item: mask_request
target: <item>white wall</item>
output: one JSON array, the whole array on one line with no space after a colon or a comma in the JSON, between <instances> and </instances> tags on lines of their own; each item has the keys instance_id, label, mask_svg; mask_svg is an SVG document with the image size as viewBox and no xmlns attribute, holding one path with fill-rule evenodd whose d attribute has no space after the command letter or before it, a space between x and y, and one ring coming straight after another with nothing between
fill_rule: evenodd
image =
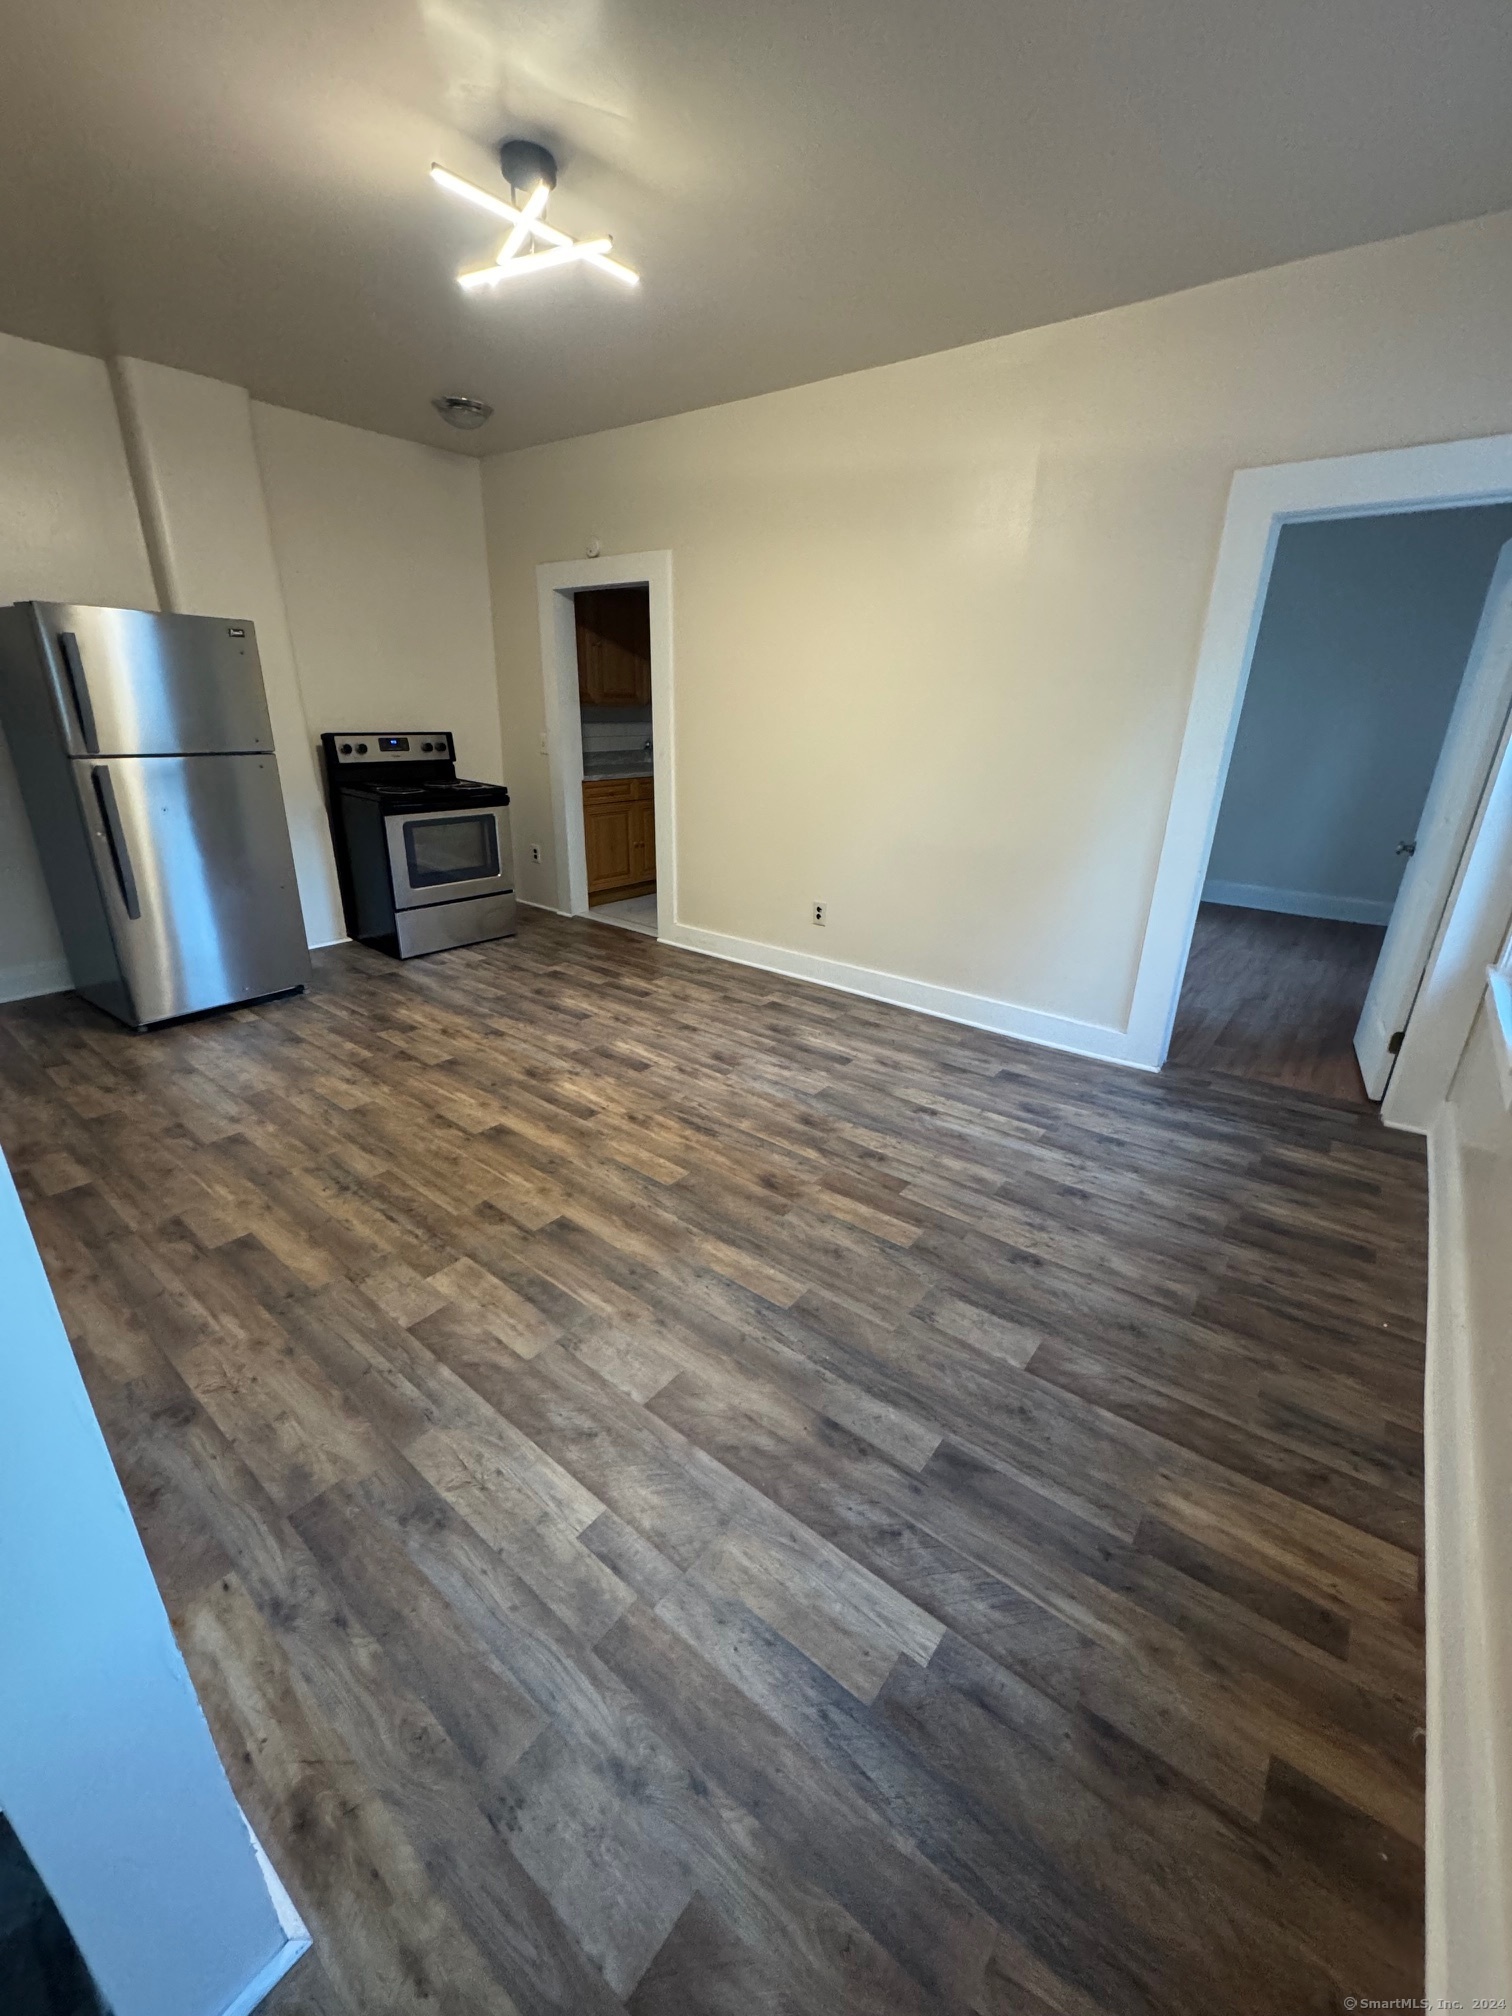
<instances>
[{"instance_id":1,"label":"white wall","mask_svg":"<svg viewBox=\"0 0 1512 2016\"><path fill-rule=\"evenodd\" d=\"M672 551L680 916L709 944L777 948L1049 1014L1071 1042L1126 1023L1229 484L1237 467L1512 429L1512 217L1503 216L1303 263L1095 317L704 412L491 459L484 467L506 765L516 795L522 895L550 904L557 888L546 769L535 568L602 542L604 552ZM829 906L824 932L807 921L815 899Z\"/></svg>"},{"instance_id":2,"label":"white wall","mask_svg":"<svg viewBox=\"0 0 1512 2016\"><path fill-rule=\"evenodd\" d=\"M135 359L104 363L0 335L0 600L55 599L249 616L257 628L308 936L315 946L344 936L314 749L322 729L360 723L453 728L463 771L494 780L501 776L499 717L479 468L476 460L251 402L243 389ZM0 1000L66 988L69 977L10 760L0 740Z\"/></svg>"},{"instance_id":3,"label":"white wall","mask_svg":"<svg viewBox=\"0 0 1512 2016\"><path fill-rule=\"evenodd\" d=\"M0 334L0 604L28 598L61 599L152 608L157 604L107 371L100 361ZM8 750L0 734L0 1000L66 987L68 972Z\"/></svg>"},{"instance_id":4,"label":"white wall","mask_svg":"<svg viewBox=\"0 0 1512 2016\"><path fill-rule=\"evenodd\" d=\"M136 493L163 607L184 613L244 617L254 623L308 944L318 946L342 940L345 932L327 821L254 442L248 393L242 388L142 360L116 359L112 369Z\"/></svg>"},{"instance_id":5,"label":"white wall","mask_svg":"<svg viewBox=\"0 0 1512 2016\"><path fill-rule=\"evenodd\" d=\"M312 735L342 727L452 728L461 772L500 780L500 734L479 469L477 460L254 402L251 419Z\"/></svg>"},{"instance_id":6,"label":"white wall","mask_svg":"<svg viewBox=\"0 0 1512 2016\"><path fill-rule=\"evenodd\" d=\"M214 1747L84 1388L9 1172L0 1155L0 1273L6 1299L0 1371L0 1801L117 2016L222 2016L254 1982L266 1988L308 1942L290 1936Z\"/></svg>"},{"instance_id":7,"label":"white wall","mask_svg":"<svg viewBox=\"0 0 1512 2016\"><path fill-rule=\"evenodd\" d=\"M1498 552L1512 536L1512 505L1414 513L1289 526L1281 533L1209 865L1207 900L1366 922L1387 922L1407 860L1395 848L1414 837Z\"/></svg>"}]
</instances>

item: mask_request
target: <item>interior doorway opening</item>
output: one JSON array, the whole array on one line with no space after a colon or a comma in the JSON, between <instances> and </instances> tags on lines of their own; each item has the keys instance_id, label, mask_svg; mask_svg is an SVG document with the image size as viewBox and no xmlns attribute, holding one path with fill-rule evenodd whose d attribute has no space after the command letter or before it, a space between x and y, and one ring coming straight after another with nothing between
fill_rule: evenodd
<instances>
[{"instance_id":1,"label":"interior doorway opening","mask_svg":"<svg viewBox=\"0 0 1512 2016\"><path fill-rule=\"evenodd\" d=\"M650 591L645 583L576 590L573 596L575 649L582 758L582 818L588 907L596 920L655 936L658 928Z\"/></svg>"},{"instance_id":2,"label":"interior doorway opening","mask_svg":"<svg viewBox=\"0 0 1512 2016\"><path fill-rule=\"evenodd\" d=\"M545 720L544 750L551 779L552 830L547 882L560 914L628 924L666 940L679 929L672 558L666 549L632 554L593 555L574 561L541 563L536 570ZM636 664L632 681L622 654L598 666L599 685L588 687L588 713L599 713L604 735L588 737L598 759L623 755L640 769L650 739L650 775L640 778L641 792L626 794L631 804L640 803L649 815L650 833L641 830L641 844L648 847L653 893L628 882L590 902L584 791L593 780L585 760L585 696L579 656L579 597L598 590L634 590L649 613L650 725L633 718L642 704L645 634L637 628L632 634ZM638 903L640 916L611 915L615 902ZM633 698L623 711L604 696L624 693L628 680ZM603 608L584 610L602 623ZM623 654L625 633L614 633Z\"/></svg>"},{"instance_id":3,"label":"interior doorway opening","mask_svg":"<svg viewBox=\"0 0 1512 2016\"><path fill-rule=\"evenodd\" d=\"M1444 854L1479 796L1474 761L1490 758L1511 696L1506 611L1512 607L1512 504L1498 503L1292 522L1279 529L1170 1042L1169 1060L1362 1104L1380 1099L1443 904Z\"/></svg>"}]
</instances>

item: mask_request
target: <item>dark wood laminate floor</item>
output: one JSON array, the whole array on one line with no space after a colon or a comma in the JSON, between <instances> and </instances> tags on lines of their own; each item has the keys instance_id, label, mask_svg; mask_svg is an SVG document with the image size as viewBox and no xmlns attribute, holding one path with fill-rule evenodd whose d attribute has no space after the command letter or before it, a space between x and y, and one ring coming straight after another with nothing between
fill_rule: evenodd
<instances>
[{"instance_id":1,"label":"dark wood laminate floor","mask_svg":"<svg viewBox=\"0 0 1512 2016\"><path fill-rule=\"evenodd\" d=\"M136 1038L66 997L0 1012L0 1125L94 1397L235 1788L314 1930L316 1948L269 2005L283 2016L498 2011L733 2016L947 2011L978 2016L1308 2016L1355 1996L1421 1993L1423 1651L1419 1599L1425 1200L1421 1148L1351 1108L1182 1068L1155 1078L1061 1056L535 913L517 941L398 966L356 947L321 953L311 996Z\"/></svg>"},{"instance_id":2,"label":"dark wood laminate floor","mask_svg":"<svg viewBox=\"0 0 1512 2016\"><path fill-rule=\"evenodd\" d=\"M1205 903L1200 908L1171 1042L1170 1061L1366 1105L1367 1097L1353 1049L1353 1037L1385 935L1384 927L1304 917Z\"/></svg>"}]
</instances>

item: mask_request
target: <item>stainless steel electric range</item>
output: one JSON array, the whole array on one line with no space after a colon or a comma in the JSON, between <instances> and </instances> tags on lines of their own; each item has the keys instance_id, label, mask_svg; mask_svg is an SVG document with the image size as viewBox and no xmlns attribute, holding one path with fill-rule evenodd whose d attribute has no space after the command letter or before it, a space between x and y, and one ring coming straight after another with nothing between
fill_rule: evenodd
<instances>
[{"instance_id":1,"label":"stainless steel electric range","mask_svg":"<svg viewBox=\"0 0 1512 2016\"><path fill-rule=\"evenodd\" d=\"M344 731L322 735L324 769L340 885L349 935L403 958L514 934L517 924L507 788L456 777L453 738L447 731L394 732Z\"/></svg>"}]
</instances>

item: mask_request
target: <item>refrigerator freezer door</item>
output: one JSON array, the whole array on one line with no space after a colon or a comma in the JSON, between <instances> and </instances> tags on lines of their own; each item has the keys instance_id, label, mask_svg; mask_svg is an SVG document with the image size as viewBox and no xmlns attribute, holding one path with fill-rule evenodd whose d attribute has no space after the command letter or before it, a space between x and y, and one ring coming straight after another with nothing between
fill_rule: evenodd
<instances>
[{"instance_id":1,"label":"refrigerator freezer door","mask_svg":"<svg viewBox=\"0 0 1512 2016\"><path fill-rule=\"evenodd\" d=\"M270 754L85 759L71 765L129 1004L128 1020L143 1025L299 987L309 979L310 969L276 762Z\"/></svg>"},{"instance_id":2,"label":"refrigerator freezer door","mask_svg":"<svg viewBox=\"0 0 1512 2016\"><path fill-rule=\"evenodd\" d=\"M249 622L89 606L36 603L31 605L41 653L66 746L73 757L272 751L273 742L253 627Z\"/></svg>"}]
</instances>

